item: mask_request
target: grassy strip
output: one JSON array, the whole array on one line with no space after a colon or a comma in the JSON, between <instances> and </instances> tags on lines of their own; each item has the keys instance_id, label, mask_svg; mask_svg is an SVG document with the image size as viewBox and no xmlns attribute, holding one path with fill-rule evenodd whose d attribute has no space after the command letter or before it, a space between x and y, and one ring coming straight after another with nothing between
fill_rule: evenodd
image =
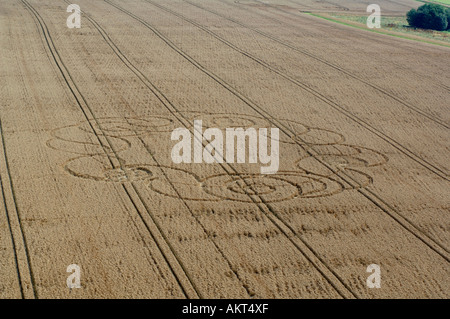
<instances>
[{"instance_id":1,"label":"grassy strip","mask_svg":"<svg viewBox=\"0 0 450 319\"><path fill-rule=\"evenodd\" d=\"M406 17L396 16L383 16L381 20L381 25L382 29L378 31L384 31L390 33L398 34L406 36L413 38L416 37L425 38L431 41L434 41L450 45L450 32L448 31L425 30L417 28L409 27ZM343 20L352 23L356 23L360 25L365 27L367 22L367 15L348 15L337 13L328 13L325 15L338 20Z\"/></svg>"},{"instance_id":2,"label":"grassy strip","mask_svg":"<svg viewBox=\"0 0 450 319\"><path fill-rule=\"evenodd\" d=\"M423 3L434 3L444 5L450 6L450 0L434 0L430 1L424 0L415 0Z\"/></svg>"},{"instance_id":3,"label":"grassy strip","mask_svg":"<svg viewBox=\"0 0 450 319\"><path fill-rule=\"evenodd\" d=\"M384 31L380 31L380 29L371 29L364 26L357 25L355 24L349 23L330 17L325 16L315 13L307 12L303 12L310 15L316 17L327 20L333 22L348 26L375 33L387 35L399 38L410 40L427 43L430 44L442 46L450 48L450 45L438 42L430 41L424 39L420 39L392 33Z\"/></svg>"}]
</instances>

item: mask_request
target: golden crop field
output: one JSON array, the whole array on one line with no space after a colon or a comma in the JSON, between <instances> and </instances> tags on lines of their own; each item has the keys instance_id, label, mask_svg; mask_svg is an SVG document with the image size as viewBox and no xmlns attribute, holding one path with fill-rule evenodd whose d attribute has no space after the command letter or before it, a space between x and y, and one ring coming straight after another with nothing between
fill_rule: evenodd
<instances>
[{"instance_id":1,"label":"golden crop field","mask_svg":"<svg viewBox=\"0 0 450 319\"><path fill-rule=\"evenodd\" d=\"M450 120L450 48L376 33L315 17L309 12L343 12L364 14L371 1L259 0L1 0L0 5L0 298L441 298L450 298L450 195L449 190ZM245 152L242 162L223 161L205 162L213 154L201 132L224 132L222 145L231 143L224 135L229 128L255 129L260 149L267 129L277 128L280 136L271 135L271 153L280 160L272 174L263 174L261 148L252 162L251 151L233 145L226 154ZM182 162L174 160L174 132L192 132L192 151L198 153ZM402 15L421 4L411 0L378 0L383 14ZM68 6L75 2L81 10L81 28L68 28ZM381 270L381 288L368 288L369 266L376 264ZM69 265L79 266L81 287L68 289Z\"/></svg>"}]
</instances>

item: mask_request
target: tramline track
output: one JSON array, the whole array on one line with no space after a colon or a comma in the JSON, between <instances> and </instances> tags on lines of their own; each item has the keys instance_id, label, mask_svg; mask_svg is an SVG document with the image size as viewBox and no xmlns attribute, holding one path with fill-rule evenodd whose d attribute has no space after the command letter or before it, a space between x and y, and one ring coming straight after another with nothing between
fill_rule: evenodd
<instances>
[{"instance_id":1,"label":"tramline track","mask_svg":"<svg viewBox=\"0 0 450 319\"><path fill-rule=\"evenodd\" d=\"M18 207L7 154L2 123L0 117L0 184L3 206L5 211L8 228L11 237L11 241L14 257L14 261L20 290L21 298L34 299L38 297L36 289L35 279L33 274L28 246L26 236L24 231L19 209Z\"/></svg>"}]
</instances>

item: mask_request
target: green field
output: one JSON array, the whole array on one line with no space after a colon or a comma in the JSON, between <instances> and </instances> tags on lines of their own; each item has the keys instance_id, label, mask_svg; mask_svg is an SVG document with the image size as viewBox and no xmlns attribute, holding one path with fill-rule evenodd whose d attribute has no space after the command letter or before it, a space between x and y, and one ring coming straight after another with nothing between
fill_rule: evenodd
<instances>
[{"instance_id":1,"label":"green field","mask_svg":"<svg viewBox=\"0 0 450 319\"><path fill-rule=\"evenodd\" d=\"M384 33L384 31L392 31L404 35L404 37L413 36L417 36L422 38L425 40L436 40L445 42L450 44L450 31L439 31L419 29L414 28L409 26L406 17L395 17L383 16L381 19L381 29L367 29L366 24L367 16L363 15L350 15L334 14L330 14L331 19L339 19L340 21L335 20L335 22L339 22L346 21L353 23L361 24L361 27L375 32ZM450 0L444 0L442 1L450 2Z\"/></svg>"},{"instance_id":2,"label":"green field","mask_svg":"<svg viewBox=\"0 0 450 319\"><path fill-rule=\"evenodd\" d=\"M426 1L422 1L418 0L421 2L426 2L439 3L447 5L450 5L450 0L440 0Z\"/></svg>"}]
</instances>

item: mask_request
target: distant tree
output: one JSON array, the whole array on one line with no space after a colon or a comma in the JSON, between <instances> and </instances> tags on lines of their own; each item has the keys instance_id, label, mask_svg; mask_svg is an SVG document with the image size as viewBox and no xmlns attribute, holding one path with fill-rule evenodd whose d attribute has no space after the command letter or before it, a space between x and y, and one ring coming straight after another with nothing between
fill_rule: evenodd
<instances>
[{"instance_id":1,"label":"distant tree","mask_svg":"<svg viewBox=\"0 0 450 319\"><path fill-rule=\"evenodd\" d=\"M417 27L420 25L422 25L423 15L424 14L420 13L415 9L411 9L406 15L407 21L410 26Z\"/></svg>"},{"instance_id":2,"label":"distant tree","mask_svg":"<svg viewBox=\"0 0 450 319\"><path fill-rule=\"evenodd\" d=\"M449 26L450 18L450 9L437 4L425 4L420 7L416 10L412 8L407 14L407 21L411 26L420 28L436 30L440 31L447 30Z\"/></svg>"},{"instance_id":3,"label":"distant tree","mask_svg":"<svg viewBox=\"0 0 450 319\"><path fill-rule=\"evenodd\" d=\"M448 8L446 9L447 17L447 21L448 23L447 30L450 30L450 8Z\"/></svg>"}]
</instances>

